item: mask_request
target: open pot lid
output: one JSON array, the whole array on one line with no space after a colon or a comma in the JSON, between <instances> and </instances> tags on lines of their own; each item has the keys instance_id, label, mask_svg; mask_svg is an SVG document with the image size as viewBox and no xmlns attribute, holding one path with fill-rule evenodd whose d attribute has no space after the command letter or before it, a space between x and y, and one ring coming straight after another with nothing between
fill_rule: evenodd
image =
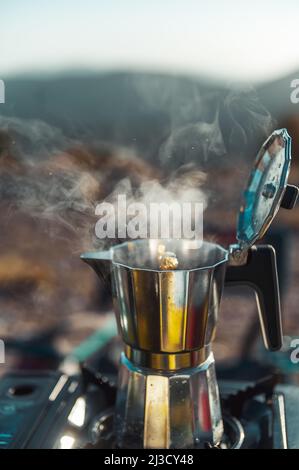
<instances>
[{"instance_id":1,"label":"open pot lid","mask_svg":"<svg viewBox=\"0 0 299 470\"><path fill-rule=\"evenodd\" d=\"M243 200L239 214L237 230L237 238L241 250L248 248L264 235L276 214L280 206L281 201L286 188L291 158L291 138L286 129L281 129L273 132L263 145L257 156L246 188L243 195Z\"/></svg>"}]
</instances>

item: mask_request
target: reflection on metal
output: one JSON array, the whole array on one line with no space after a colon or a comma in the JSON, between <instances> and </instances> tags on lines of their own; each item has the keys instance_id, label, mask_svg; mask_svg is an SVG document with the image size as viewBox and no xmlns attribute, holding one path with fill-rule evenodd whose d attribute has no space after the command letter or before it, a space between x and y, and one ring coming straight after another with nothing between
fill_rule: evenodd
<instances>
[{"instance_id":1,"label":"reflection on metal","mask_svg":"<svg viewBox=\"0 0 299 470\"><path fill-rule=\"evenodd\" d=\"M275 393L272 399L273 419L273 438L274 440L273 447L279 449L287 449L288 447L287 435L286 420L286 416L284 395L281 393Z\"/></svg>"},{"instance_id":2,"label":"reflection on metal","mask_svg":"<svg viewBox=\"0 0 299 470\"><path fill-rule=\"evenodd\" d=\"M60 439L60 449L71 449L73 448L75 443L75 439L73 436L69 435L62 435Z\"/></svg>"},{"instance_id":3,"label":"reflection on metal","mask_svg":"<svg viewBox=\"0 0 299 470\"><path fill-rule=\"evenodd\" d=\"M161 315L160 319L161 331L161 349L166 352L170 352L185 349L186 323L186 310L187 301L186 297L188 288L188 276L187 279L183 272L174 273L170 272L159 274L159 291L164 294L160 296L160 311Z\"/></svg>"},{"instance_id":4,"label":"reflection on metal","mask_svg":"<svg viewBox=\"0 0 299 470\"><path fill-rule=\"evenodd\" d=\"M81 427L83 426L85 422L86 408L86 401L84 397L79 397L76 401L68 417L68 421L72 424L77 427Z\"/></svg>"},{"instance_id":5,"label":"reflection on metal","mask_svg":"<svg viewBox=\"0 0 299 470\"><path fill-rule=\"evenodd\" d=\"M168 378L160 375L148 375L147 380L145 395L144 435L144 448L149 449L166 448L170 448L170 434L169 399Z\"/></svg>"},{"instance_id":6,"label":"reflection on metal","mask_svg":"<svg viewBox=\"0 0 299 470\"><path fill-rule=\"evenodd\" d=\"M201 349L179 353L170 353L166 354L160 353L152 353L152 352L137 350L125 344L125 352L128 359L138 366L150 368L156 370L176 371L184 368L193 367L206 361L210 353L210 344ZM211 331L215 330L213 325L212 325Z\"/></svg>"},{"instance_id":7,"label":"reflection on metal","mask_svg":"<svg viewBox=\"0 0 299 470\"><path fill-rule=\"evenodd\" d=\"M244 442L245 438L245 434L244 429L240 421L235 418L232 416L224 416L224 421L226 428L226 433L230 436L232 444L231 444L230 448L235 449L240 449L242 446Z\"/></svg>"},{"instance_id":8,"label":"reflection on metal","mask_svg":"<svg viewBox=\"0 0 299 470\"><path fill-rule=\"evenodd\" d=\"M55 401L61 391L68 380L68 376L66 375L62 375L59 379L52 391L49 397L50 402L51 401Z\"/></svg>"},{"instance_id":9,"label":"reflection on metal","mask_svg":"<svg viewBox=\"0 0 299 470\"><path fill-rule=\"evenodd\" d=\"M145 396L146 378L142 370L136 368L122 355L121 365L119 373L119 381L116 408L114 419L116 440L118 448L143 448L144 419L145 403Z\"/></svg>"},{"instance_id":10,"label":"reflection on metal","mask_svg":"<svg viewBox=\"0 0 299 470\"><path fill-rule=\"evenodd\" d=\"M220 442L223 432L223 428L217 382L215 376L213 355L211 354L205 362L199 366L180 370L175 373L168 372L158 373L146 368L135 367L123 353L121 361L120 378L116 409L115 426L117 446L121 448L192 448L203 447L206 441L216 444Z\"/></svg>"},{"instance_id":11,"label":"reflection on metal","mask_svg":"<svg viewBox=\"0 0 299 470\"><path fill-rule=\"evenodd\" d=\"M240 243L241 247L247 248L253 244L256 240L262 237L272 221L278 210L287 184L287 180L291 159L291 139L285 128L274 132L263 145L257 156L248 184L244 193L244 200L240 210L237 233L237 238Z\"/></svg>"}]
</instances>

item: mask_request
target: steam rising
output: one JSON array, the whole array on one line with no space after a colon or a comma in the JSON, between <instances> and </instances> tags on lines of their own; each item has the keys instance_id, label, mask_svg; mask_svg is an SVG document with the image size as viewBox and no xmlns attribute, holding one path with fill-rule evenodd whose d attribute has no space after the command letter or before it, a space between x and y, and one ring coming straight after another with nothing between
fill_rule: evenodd
<instances>
[{"instance_id":1,"label":"steam rising","mask_svg":"<svg viewBox=\"0 0 299 470\"><path fill-rule=\"evenodd\" d=\"M114 203L118 194L126 194L129 202L157 203L188 202L203 202L206 208L208 202L222 197L209 179L213 171L245 162L249 155L254 159L257 148L273 129L272 117L260 103L254 90L212 91L208 89L200 92L196 85L183 91L174 79L170 88L163 79L144 78L134 82L137 93L144 107L163 110L168 113L169 127L162 140L156 144L156 154L150 156L156 163L152 165L146 149L138 154L132 149L100 144L95 150L79 141L65 136L62 131L40 121L0 117L0 198L5 201L13 208L43 220L58 223L70 230L83 244L90 239L99 244L93 235L95 222L94 212L96 204L104 200ZM148 161L141 164L139 157L145 156Z\"/></svg>"},{"instance_id":2,"label":"steam rising","mask_svg":"<svg viewBox=\"0 0 299 470\"><path fill-rule=\"evenodd\" d=\"M26 213L35 218L41 219L50 223L57 223L72 231L76 231L77 227L76 220L78 215L90 216L93 209L92 199L98 190L99 182L88 171L81 171L71 164L67 165L62 163L63 158L67 159L68 150L77 144L64 136L60 130L52 127L41 121L0 118L0 127L1 131L0 140L1 169L0 174L1 181L0 196L2 201L10 205L10 214L15 211ZM47 225L47 230L51 226Z\"/></svg>"},{"instance_id":3,"label":"steam rising","mask_svg":"<svg viewBox=\"0 0 299 470\"><path fill-rule=\"evenodd\" d=\"M166 112L168 121L168 129L164 131L164 136L163 140L157 149L161 164L173 168L178 168L181 164L193 162L205 169L209 169L216 165L229 165L234 157L240 158L253 157L260 144L266 139L273 129L274 125L271 116L260 100L255 90L250 85L240 88L235 87L231 89L217 88L216 84L200 83L191 80L172 77L154 77L148 76L132 77L133 85L144 108L150 111L162 114Z\"/></svg>"},{"instance_id":4,"label":"steam rising","mask_svg":"<svg viewBox=\"0 0 299 470\"><path fill-rule=\"evenodd\" d=\"M130 217L126 217L127 224L137 216L136 228L139 233L146 233L148 238L151 232L150 225L155 221L150 219L152 215L151 210L152 203L161 204L165 204L170 208L175 206L180 210L176 211L170 211L172 219L168 221L172 227L182 226L182 219L184 208L183 203L190 203L190 214L193 224L191 225L200 225L201 220L194 219L202 216L192 209L192 204L201 202L206 209L208 196L202 187L205 181L205 174L197 169L194 165L190 164L180 168L177 172L170 173L167 178L160 180L151 180L142 182L137 188L134 188L129 178L121 180L112 193L112 194L105 200L114 206L113 214L118 214L118 197L120 194L125 196L127 207L131 205L134 207L134 212ZM161 228L158 221L155 231L158 230L159 235L153 238L163 238ZM141 204L144 211L139 209ZM164 227L167 221L164 220Z\"/></svg>"}]
</instances>

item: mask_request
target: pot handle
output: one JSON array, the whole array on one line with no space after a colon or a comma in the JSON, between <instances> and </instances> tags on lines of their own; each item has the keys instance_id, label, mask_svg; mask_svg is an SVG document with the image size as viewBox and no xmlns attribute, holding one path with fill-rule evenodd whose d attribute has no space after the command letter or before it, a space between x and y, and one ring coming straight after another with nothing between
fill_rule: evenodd
<instances>
[{"instance_id":1,"label":"pot handle","mask_svg":"<svg viewBox=\"0 0 299 470\"><path fill-rule=\"evenodd\" d=\"M228 266L226 271L225 284L229 286L240 285L247 285L254 289L256 297L261 327L264 343L266 348L273 351L281 349L282 343L282 331L281 308L275 249L270 245L258 245L251 247L248 251L248 255L246 264L239 266Z\"/></svg>"}]
</instances>

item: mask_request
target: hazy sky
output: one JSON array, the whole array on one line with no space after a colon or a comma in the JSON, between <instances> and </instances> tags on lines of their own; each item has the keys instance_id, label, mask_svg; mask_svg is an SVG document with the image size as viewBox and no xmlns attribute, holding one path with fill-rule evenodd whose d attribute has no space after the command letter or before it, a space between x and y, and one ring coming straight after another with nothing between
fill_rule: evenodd
<instances>
[{"instance_id":1,"label":"hazy sky","mask_svg":"<svg viewBox=\"0 0 299 470\"><path fill-rule=\"evenodd\" d=\"M20 71L53 71L70 68L123 69L142 69L201 74L232 79L259 80L275 77L299 68L299 0L251 0L247 2L234 0L36 0L0 0L0 77Z\"/></svg>"}]
</instances>

